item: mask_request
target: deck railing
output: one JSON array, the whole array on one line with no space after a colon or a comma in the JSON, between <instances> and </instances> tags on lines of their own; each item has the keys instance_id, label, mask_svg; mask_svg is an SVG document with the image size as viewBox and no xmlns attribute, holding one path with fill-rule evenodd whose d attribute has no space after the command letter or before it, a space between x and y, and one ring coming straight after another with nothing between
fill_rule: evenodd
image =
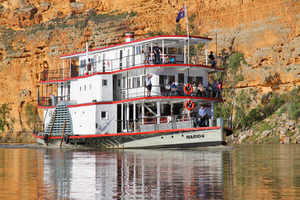
<instances>
[{"instance_id":1,"label":"deck railing","mask_svg":"<svg viewBox=\"0 0 300 200\"><path fill-rule=\"evenodd\" d=\"M154 60L148 61L145 60L145 56L142 54L131 56L127 56L121 59L120 58L114 59L97 60L88 64L83 64L79 66L72 66L59 69L49 70L45 70L41 72L40 81L52 81L59 80L72 77L77 77L84 76L88 74L98 73L103 72L112 72L133 67L145 65L155 65ZM165 57L161 57L159 65L182 64L186 64L183 59L183 54L171 54L175 57L179 57L172 63L166 63ZM191 64L207 65L206 64L205 54L197 57L198 58L195 62L189 63Z\"/></svg>"}]
</instances>

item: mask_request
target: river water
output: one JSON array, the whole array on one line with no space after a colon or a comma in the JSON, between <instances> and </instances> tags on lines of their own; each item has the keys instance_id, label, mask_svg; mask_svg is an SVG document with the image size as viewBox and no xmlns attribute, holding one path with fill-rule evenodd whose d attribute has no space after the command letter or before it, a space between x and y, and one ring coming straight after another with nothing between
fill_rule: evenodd
<instances>
[{"instance_id":1,"label":"river water","mask_svg":"<svg viewBox=\"0 0 300 200\"><path fill-rule=\"evenodd\" d=\"M187 150L105 150L44 148L34 145L2 145L0 147L0 199L92 199L231 199L300 199L300 145L246 145Z\"/></svg>"}]
</instances>

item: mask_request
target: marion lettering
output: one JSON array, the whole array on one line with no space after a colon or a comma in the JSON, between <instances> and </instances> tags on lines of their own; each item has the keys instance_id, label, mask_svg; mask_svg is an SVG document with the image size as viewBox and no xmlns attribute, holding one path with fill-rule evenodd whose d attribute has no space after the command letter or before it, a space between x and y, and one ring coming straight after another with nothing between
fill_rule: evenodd
<instances>
[{"instance_id":1,"label":"marion lettering","mask_svg":"<svg viewBox=\"0 0 300 200\"><path fill-rule=\"evenodd\" d=\"M204 134L195 134L193 135L186 135L186 139L193 139L200 138L204 138Z\"/></svg>"}]
</instances>

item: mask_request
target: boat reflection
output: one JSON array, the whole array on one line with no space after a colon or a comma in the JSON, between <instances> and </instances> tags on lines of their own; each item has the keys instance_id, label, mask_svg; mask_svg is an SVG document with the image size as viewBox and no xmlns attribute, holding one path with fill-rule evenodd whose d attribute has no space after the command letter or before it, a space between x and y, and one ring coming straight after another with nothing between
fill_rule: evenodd
<instances>
[{"instance_id":1,"label":"boat reflection","mask_svg":"<svg viewBox=\"0 0 300 200\"><path fill-rule=\"evenodd\" d=\"M44 152L43 181L43 187L49 190L42 195L47 198L64 198L97 199L109 199L113 198L124 199L139 199L148 198L155 199L174 198L179 199L188 198L207 199L211 198L223 199L223 183L224 179L223 166L223 159L229 156L229 152L220 150L214 151L207 151L191 150L187 151L177 150L128 150L96 151L84 151L48 150Z\"/></svg>"}]
</instances>

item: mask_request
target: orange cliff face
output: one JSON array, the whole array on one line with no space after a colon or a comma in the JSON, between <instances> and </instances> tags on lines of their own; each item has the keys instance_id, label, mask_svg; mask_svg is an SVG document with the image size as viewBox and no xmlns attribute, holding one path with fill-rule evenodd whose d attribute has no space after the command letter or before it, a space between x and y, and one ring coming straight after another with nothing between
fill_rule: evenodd
<instances>
[{"instance_id":1,"label":"orange cliff face","mask_svg":"<svg viewBox=\"0 0 300 200\"><path fill-rule=\"evenodd\" d=\"M37 84L40 79L40 72L46 69L62 68L63 64L59 57L61 55L85 50L85 42L89 41L91 48L118 43L125 41L124 32L133 31L136 39L146 37L147 33L160 30L173 34L179 30L175 20L180 8L184 5L184 0L122 0L116 1L108 0L104 1L98 0L70 0L66 1L52 0L47 1L37 0L0 0L0 79L1 88L0 92L1 98L0 104L10 103L12 117L16 119L14 126L15 130L31 130L26 124L25 106L30 103L35 104L37 97ZM243 53L249 66L244 66L242 70L245 80L239 84L239 88L257 88L261 94L271 91L283 92L300 85L300 28L300 2L296 0L273 0L272 2L264 0L188 0L187 5L191 35L195 35L213 37L213 42L209 45L209 50L216 51L216 42L215 38L217 33L217 51L219 55L239 51ZM179 21L180 30L185 31L185 19Z\"/></svg>"}]
</instances>

